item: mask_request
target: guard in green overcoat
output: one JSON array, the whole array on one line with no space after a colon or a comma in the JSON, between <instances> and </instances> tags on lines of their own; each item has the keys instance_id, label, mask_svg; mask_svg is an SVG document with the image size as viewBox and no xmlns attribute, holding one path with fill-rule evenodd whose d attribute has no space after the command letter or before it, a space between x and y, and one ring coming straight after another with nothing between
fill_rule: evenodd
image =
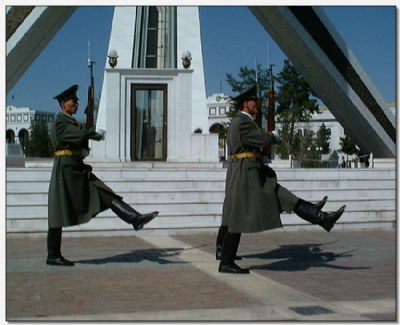
<instances>
[{"instance_id":1,"label":"guard in green overcoat","mask_svg":"<svg viewBox=\"0 0 400 325\"><path fill-rule=\"evenodd\" d=\"M54 160L49 189L48 202L48 227L47 245L48 255L46 263L50 265L73 266L74 263L64 258L61 253L62 228L87 223L99 213L110 208L123 220L133 226L135 230L139 230L158 215L158 211L146 214L141 214L123 201L122 197L118 195L92 173L92 167L84 163L84 159L88 154L87 143L88 139L99 141L104 139L104 131L100 130L96 131L94 127L90 128L73 117L79 107L77 94L78 86L74 85L56 96L62 111L55 118L51 131L51 137L54 149Z\"/></svg>"},{"instance_id":2,"label":"guard in green overcoat","mask_svg":"<svg viewBox=\"0 0 400 325\"><path fill-rule=\"evenodd\" d=\"M315 204L302 200L277 182L277 174L262 161L262 148L279 143L280 139L277 132L269 133L258 127L254 120L259 108L259 101L256 95L256 86L233 99L240 110L232 120L227 135L227 142L229 158L226 180L222 220L217 237L216 259L220 260L219 272L228 273L249 273L249 271L238 266L234 261L242 258L236 255L242 233L254 233L276 228L282 227L280 215L283 211L289 213L294 212L302 218L312 223L321 225L325 229L329 231L344 212L345 206L332 213L328 213L321 211L327 199L325 196L319 203Z\"/></svg>"}]
</instances>

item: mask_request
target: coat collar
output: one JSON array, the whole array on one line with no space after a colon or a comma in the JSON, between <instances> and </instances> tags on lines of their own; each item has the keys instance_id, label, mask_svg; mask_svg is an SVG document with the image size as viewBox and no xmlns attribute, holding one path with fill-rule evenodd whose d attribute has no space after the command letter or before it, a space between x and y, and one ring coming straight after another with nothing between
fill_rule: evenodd
<instances>
[{"instance_id":1,"label":"coat collar","mask_svg":"<svg viewBox=\"0 0 400 325\"><path fill-rule=\"evenodd\" d=\"M252 120L253 121L254 120L253 116L246 112L240 111L239 113L244 115L245 116L246 116Z\"/></svg>"}]
</instances>

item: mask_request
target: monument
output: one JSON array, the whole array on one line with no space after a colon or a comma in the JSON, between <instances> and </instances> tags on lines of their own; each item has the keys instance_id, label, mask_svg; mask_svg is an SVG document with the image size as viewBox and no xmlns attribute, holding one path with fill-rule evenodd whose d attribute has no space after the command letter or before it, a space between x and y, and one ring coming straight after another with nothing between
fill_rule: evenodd
<instances>
[{"instance_id":1,"label":"monument","mask_svg":"<svg viewBox=\"0 0 400 325\"><path fill-rule=\"evenodd\" d=\"M208 133L208 127L206 99L198 7L133 6L131 7L115 7L109 45L109 58L105 64L105 72L97 120L97 127L106 130L106 140L102 142L92 142L91 158L96 160L121 162L140 161L191 162L218 162L218 135Z\"/></svg>"},{"instance_id":2,"label":"monument","mask_svg":"<svg viewBox=\"0 0 400 325\"><path fill-rule=\"evenodd\" d=\"M198 8L193 6L179 7L127 7L115 7L109 47L112 65L105 64L105 74L100 105L98 126L107 130L107 142L93 144L92 157L114 161L213 161L218 158L217 140L213 134L208 134L204 80ZM383 99L352 53L321 8L309 6L250 6L250 10L262 25L266 29L342 125L347 133L354 139L365 153L371 152L376 158L394 158L396 153L396 133L395 120ZM8 92L77 7L70 6L12 6L6 8L7 28L6 84ZM184 67L181 66L183 53L187 54ZM203 134L193 132L202 129Z\"/></svg>"}]
</instances>

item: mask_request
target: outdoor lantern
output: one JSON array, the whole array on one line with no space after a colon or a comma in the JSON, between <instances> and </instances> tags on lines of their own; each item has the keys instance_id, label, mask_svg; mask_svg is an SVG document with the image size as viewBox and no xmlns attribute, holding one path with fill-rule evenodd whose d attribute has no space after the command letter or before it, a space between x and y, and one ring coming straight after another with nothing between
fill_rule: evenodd
<instances>
[{"instance_id":1,"label":"outdoor lantern","mask_svg":"<svg viewBox=\"0 0 400 325\"><path fill-rule=\"evenodd\" d=\"M117 61L118 55L116 50L112 49L111 49L108 54L109 61L108 59L108 61L111 68L115 68L117 65Z\"/></svg>"},{"instance_id":2,"label":"outdoor lantern","mask_svg":"<svg viewBox=\"0 0 400 325\"><path fill-rule=\"evenodd\" d=\"M187 51L187 50L183 52L182 57L182 64L185 69L191 68L190 67L192 58L191 55L190 51Z\"/></svg>"}]
</instances>

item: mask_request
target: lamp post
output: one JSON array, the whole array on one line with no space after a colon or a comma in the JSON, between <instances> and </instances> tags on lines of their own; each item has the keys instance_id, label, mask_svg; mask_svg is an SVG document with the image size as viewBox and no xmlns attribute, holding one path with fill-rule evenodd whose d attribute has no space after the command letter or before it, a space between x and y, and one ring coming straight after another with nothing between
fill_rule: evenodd
<instances>
[{"instance_id":1,"label":"lamp post","mask_svg":"<svg viewBox=\"0 0 400 325\"><path fill-rule=\"evenodd\" d=\"M322 152L323 148L318 146L316 147L318 159L319 160L318 164L320 168L321 166L321 162Z\"/></svg>"},{"instance_id":2,"label":"lamp post","mask_svg":"<svg viewBox=\"0 0 400 325\"><path fill-rule=\"evenodd\" d=\"M117 62L118 56L117 51L113 49L111 49L108 54L108 58L109 58L108 62L111 68L115 68L117 66L118 60Z\"/></svg>"}]
</instances>

